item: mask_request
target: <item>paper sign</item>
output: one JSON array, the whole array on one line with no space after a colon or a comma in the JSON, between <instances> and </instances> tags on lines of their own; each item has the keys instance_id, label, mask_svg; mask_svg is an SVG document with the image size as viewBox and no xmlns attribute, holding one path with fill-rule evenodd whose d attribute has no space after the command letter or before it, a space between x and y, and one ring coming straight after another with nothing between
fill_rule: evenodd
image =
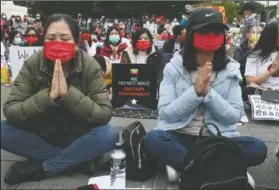
<instances>
[{"instance_id":1,"label":"paper sign","mask_svg":"<svg viewBox=\"0 0 279 190\"><path fill-rule=\"evenodd\" d=\"M12 81L14 81L23 65L24 61L28 58L33 54L38 51L42 49L42 47L41 46L33 47L20 47L12 46L9 48L10 56L10 62L12 73Z\"/></svg>"},{"instance_id":2,"label":"paper sign","mask_svg":"<svg viewBox=\"0 0 279 190\"><path fill-rule=\"evenodd\" d=\"M159 49L163 49L162 48L165 42L164 40L155 40L154 45L158 47Z\"/></svg>"},{"instance_id":3,"label":"paper sign","mask_svg":"<svg viewBox=\"0 0 279 190\"><path fill-rule=\"evenodd\" d=\"M157 85L157 72L155 67L151 64L112 64L112 87L113 91L112 102L114 108L119 109L124 109L145 110L150 109L155 110L157 107L156 93Z\"/></svg>"},{"instance_id":4,"label":"paper sign","mask_svg":"<svg viewBox=\"0 0 279 190\"><path fill-rule=\"evenodd\" d=\"M262 100L260 95L249 95L248 94L251 105L252 111L252 118L255 120L274 120L279 121L279 104L268 102Z\"/></svg>"},{"instance_id":5,"label":"paper sign","mask_svg":"<svg viewBox=\"0 0 279 190\"><path fill-rule=\"evenodd\" d=\"M148 29L152 35L155 34L157 34L158 26L157 24L144 24L143 27L144 28Z\"/></svg>"}]
</instances>

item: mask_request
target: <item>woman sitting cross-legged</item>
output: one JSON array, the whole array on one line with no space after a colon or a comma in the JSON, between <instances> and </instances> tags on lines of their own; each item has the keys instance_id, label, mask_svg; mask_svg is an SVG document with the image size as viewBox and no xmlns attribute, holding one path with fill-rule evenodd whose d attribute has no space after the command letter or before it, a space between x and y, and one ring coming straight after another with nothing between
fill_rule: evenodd
<instances>
[{"instance_id":1,"label":"woman sitting cross-legged","mask_svg":"<svg viewBox=\"0 0 279 190\"><path fill-rule=\"evenodd\" d=\"M258 42L254 48L252 52L247 59L245 71L245 76L248 86L244 89L243 94L243 98L245 102L249 100L248 95L254 94L258 90L264 90L268 89L275 90L279 91L279 38L277 22L276 20L272 20L266 25L262 33Z\"/></svg>"},{"instance_id":2,"label":"woman sitting cross-legged","mask_svg":"<svg viewBox=\"0 0 279 190\"><path fill-rule=\"evenodd\" d=\"M115 144L118 140L118 131L115 127L108 125L112 114L112 108L110 103L107 89L102 76L102 70L98 63L86 53L78 49L79 36L79 28L77 22L69 16L60 14L50 16L45 29L43 50L37 52L26 60L16 79L7 100L4 105L4 114L7 120L1 122L1 149L8 151L21 156L28 157L27 161L14 163L8 170L5 176L4 181L9 184L15 184L27 181L39 180L51 176L56 175L66 170L90 161L94 160L109 151L113 149Z\"/></svg>"},{"instance_id":3,"label":"woman sitting cross-legged","mask_svg":"<svg viewBox=\"0 0 279 190\"><path fill-rule=\"evenodd\" d=\"M244 112L241 91L239 84L242 78L239 69L239 64L226 56L225 49L225 31L226 27L222 22L222 16L215 10L208 8L202 8L194 11L189 18L189 22L185 44L183 49L176 53L169 63L165 66L163 80L160 86L160 91L158 108L159 116L158 127L146 135L144 143L148 151L153 158L157 160L159 165L166 165L169 181L176 181L178 176L176 172L182 172L184 169L184 158L188 151L194 146L201 128L206 123L211 123L218 127L223 136L231 137L239 144L242 153L248 167L260 164L264 161L267 155L267 148L263 141L253 137L244 136L240 136L236 124L242 116ZM212 125L208 125L208 129L204 135L216 135L217 131Z\"/></svg>"}]
</instances>

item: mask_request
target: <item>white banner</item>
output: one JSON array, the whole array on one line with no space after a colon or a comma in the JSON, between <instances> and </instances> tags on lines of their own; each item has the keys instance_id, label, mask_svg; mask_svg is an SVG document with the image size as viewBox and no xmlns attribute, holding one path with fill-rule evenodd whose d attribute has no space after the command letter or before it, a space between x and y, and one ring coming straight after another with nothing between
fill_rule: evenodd
<instances>
[{"instance_id":1,"label":"white banner","mask_svg":"<svg viewBox=\"0 0 279 190\"><path fill-rule=\"evenodd\" d=\"M274 120L279 121L279 104L268 102L262 100L260 95L249 95L249 99L251 104L252 112L252 118L255 120Z\"/></svg>"},{"instance_id":2,"label":"white banner","mask_svg":"<svg viewBox=\"0 0 279 190\"><path fill-rule=\"evenodd\" d=\"M155 40L154 45L156 45L159 49L163 49L162 48L165 42L164 40Z\"/></svg>"},{"instance_id":3,"label":"white banner","mask_svg":"<svg viewBox=\"0 0 279 190\"><path fill-rule=\"evenodd\" d=\"M14 81L23 65L24 61L28 58L33 54L42 48L41 46L29 47L25 47L11 46L9 49L10 62L12 73L12 81Z\"/></svg>"}]
</instances>

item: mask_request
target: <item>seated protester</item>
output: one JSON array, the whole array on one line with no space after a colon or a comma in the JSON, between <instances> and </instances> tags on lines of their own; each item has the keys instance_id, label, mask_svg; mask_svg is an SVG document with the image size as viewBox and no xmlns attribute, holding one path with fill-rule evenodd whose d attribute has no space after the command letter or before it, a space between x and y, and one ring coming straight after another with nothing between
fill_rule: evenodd
<instances>
[{"instance_id":1,"label":"seated protester","mask_svg":"<svg viewBox=\"0 0 279 190\"><path fill-rule=\"evenodd\" d=\"M25 34L25 40L26 42L22 45L25 46L42 46L41 40L40 36L38 32L35 28L31 27L28 27Z\"/></svg>"},{"instance_id":2,"label":"seated protester","mask_svg":"<svg viewBox=\"0 0 279 190\"><path fill-rule=\"evenodd\" d=\"M244 101L248 101L248 95L255 93L256 89L266 89L279 90L279 52L278 54L279 41L278 28L276 20L267 23L264 29L258 42L252 52L247 59L245 72L245 76L247 83L249 87L245 88L243 95Z\"/></svg>"},{"instance_id":3,"label":"seated protester","mask_svg":"<svg viewBox=\"0 0 279 190\"><path fill-rule=\"evenodd\" d=\"M19 31L17 31L13 30L12 32L11 30L9 37L11 47L12 46L22 46L24 43L23 38Z\"/></svg>"},{"instance_id":4,"label":"seated protester","mask_svg":"<svg viewBox=\"0 0 279 190\"><path fill-rule=\"evenodd\" d=\"M162 81L163 73L164 66L162 54L161 54L159 49L155 46L153 42L153 38L149 30L145 28L142 28L138 30L132 35L132 46L130 46L123 52L121 60L121 63L136 64L154 64L154 65L157 69L157 87L159 88L161 81Z\"/></svg>"},{"instance_id":5,"label":"seated protester","mask_svg":"<svg viewBox=\"0 0 279 190\"><path fill-rule=\"evenodd\" d=\"M96 44L94 43L92 37L91 39L91 34L88 29L83 29L83 31L81 31L81 38L79 47L84 51L89 54L89 56L93 57L96 53Z\"/></svg>"},{"instance_id":6,"label":"seated protester","mask_svg":"<svg viewBox=\"0 0 279 190\"><path fill-rule=\"evenodd\" d=\"M159 118L157 129L149 132L146 136L144 142L148 152L161 165L167 165L167 173L170 181L176 181L178 178L177 172L182 172L184 169L184 158L189 149L193 148L198 137L200 129L208 122L213 123L218 127L223 136L231 137L239 143L245 160L248 166L255 166L262 163L265 159L267 155L267 147L262 141L254 137L240 137L236 124L242 116L244 111L239 83L241 79L241 75L239 69L239 64L233 60L228 58L225 53L225 31L226 27L223 23L221 14L215 10L210 8L199 8L193 12L188 21L187 34L184 48L175 54L170 63L165 66L164 73L164 77L160 87L160 92L158 108ZM204 135L216 135L216 129L211 125L209 125ZM206 14L215 14L214 18L212 17L205 17Z\"/></svg>"},{"instance_id":7,"label":"seated protester","mask_svg":"<svg viewBox=\"0 0 279 190\"><path fill-rule=\"evenodd\" d=\"M241 74L244 80L243 81L242 83L245 87L246 85L246 81L244 75L246 66L246 62L247 58L252 51L259 39L260 35L260 33L258 33L256 27L250 27L249 30L245 40L242 41L239 46L235 49L234 53L233 58L240 63L240 68Z\"/></svg>"},{"instance_id":8,"label":"seated protester","mask_svg":"<svg viewBox=\"0 0 279 190\"><path fill-rule=\"evenodd\" d=\"M104 42L104 46L102 48L99 54L107 57L111 60L111 63L120 63L120 59L124 50L128 47L128 44L124 42L121 40L119 28L115 26L112 26L108 29L106 38Z\"/></svg>"},{"instance_id":9,"label":"seated protester","mask_svg":"<svg viewBox=\"0 0 279 190\"><path fill-rule=\"evenodd\" d=\"M109 59L107 57L95 54L94 58L100 65L102 69L103 73L102 73L105 81L105 85L106 83L108 90L111 86L112 80L112 66Z\"/></svg>"},{"instance_id":10,"label":"seated protester","mask_svg":"<svg viewBox=\"0 0 279 190\"><path fill-rule=\"evenodd\" d=\"M165 42L163 47L162 50L163 53L167 53L172 54L177 51L181 49L183 47L185 39L186 34L186 30L183 26L179 25L176 25L173 29L174 39L169 39Z\"/></svg>"},{"instance_id":11,"label":"seated protester","mask_svg":"<svg viewBox=\"0 0 279 190\"><path fill-rule=\"evenodd\" d=\"M167 29L165 28L160 28L158 33L160 37L160 40L167 40L169 38L169 34Z\"/></svg>"},{"instance_id":12,"label":"seated protester","mask_svg":"<svg viewBox=\"0 0 279 190\"><path fill-rule=\"evenodd\" d=\"M87 54L78 49L79 37L79 28L78 24L74 19L67 15L61 14L56 14L49 17L45 29L43 50L37 52L26 60L16 79L3 109L4 115L8 119L1 122L1 149L8 151L21 156L27 157L28 161L17 162L9 168L4 178L5 183L10 184L16 184L27 181L39 180L45 178L56 175L68 169L72 169L81 164L94 160L105 153L113 149L118 139L118 130L114 127L107 124L110 120L112 115L112 107L109 101L108 92L105 86L101 68L97 62Z\"/></svg>"}]
</instances>

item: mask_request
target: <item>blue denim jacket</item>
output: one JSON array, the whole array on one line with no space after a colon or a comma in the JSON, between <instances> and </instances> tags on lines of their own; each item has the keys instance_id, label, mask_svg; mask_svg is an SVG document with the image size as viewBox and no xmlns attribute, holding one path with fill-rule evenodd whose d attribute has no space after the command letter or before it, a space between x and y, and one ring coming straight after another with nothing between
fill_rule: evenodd
<instances>
[{"instance_id":1,"label":"blue denim jacket","mask_svg":"<svg viewBox=\"0 0 279 190\"><path fill-rule=\"evenodd\" d=\"M160 86L160 93L158 106L159 114L159 120L156 129L167 130L178 130L188 125L191 120L195 117L199 104L204 104L205 110L204 119L206 123L211 123L218 127L223 136L234 137L239 135L236 124L240 119L244 112L241 89L239 84L242 79L239 68L239 64L231 58L226 68L218 73L216 78L212 85L210 90L206 97L202 98L197 96L189 73L184 67L182 57L177 51L166 66L163 74L164 76ZM216 135L217 131L212 125L208 125L209 130Z\"/></svg>"}]
</instances>

